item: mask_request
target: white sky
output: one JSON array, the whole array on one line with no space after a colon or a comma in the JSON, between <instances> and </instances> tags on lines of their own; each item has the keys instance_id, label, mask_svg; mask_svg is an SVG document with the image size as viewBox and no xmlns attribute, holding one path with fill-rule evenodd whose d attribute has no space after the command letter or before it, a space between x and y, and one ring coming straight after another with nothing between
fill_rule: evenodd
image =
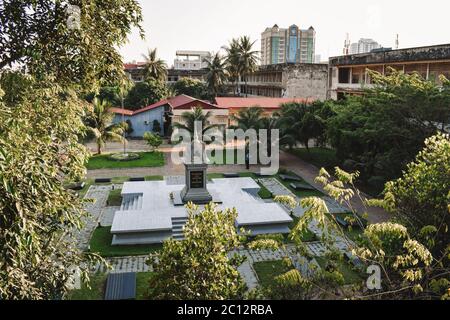
<instances>
[{"instance_id":1,"label":"white sky","mask_svg":"<svg viewBox=\"0 0 450 320\"><path fill-rule=\"evenodd\" d=\"M172 66L176 50L194 50L217 51L232 38L247 35L257 42L254 49L260 50L260 34L267 27L272 27L275 23L284 28L294 24L304 29L314 26L316 33L316 54L320 54L323 60L330 56L341 55L346 34L349 33L351 42L356 42L361 37L374 39L385 47L394 47L396 34L399 34L400 48L450 43L450 0L326 0L199 0L139 0L142 6L146 39L141 41L136 31L129 38L129 43L121 49L125 61L142 61L142 54L147 52L148 48L158 47L159 56Z\"/></svg>"}]
</instances>

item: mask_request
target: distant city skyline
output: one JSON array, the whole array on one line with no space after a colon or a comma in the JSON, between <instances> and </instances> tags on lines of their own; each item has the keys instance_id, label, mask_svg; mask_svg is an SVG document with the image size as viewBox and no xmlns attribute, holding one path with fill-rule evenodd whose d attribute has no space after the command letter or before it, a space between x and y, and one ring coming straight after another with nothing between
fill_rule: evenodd
<instances>
[{"instance_id":1,"label":"distant city skyline","mask_svg":"<svg viewBox=\"0 0 450 320\"><path fill-rule=\"evenodd\" d=\"M177 50L193 50L217 52L233 38L245 35L250 36L255 43L255 50L259 51L261 47L261 31L276 24L286 26L294 24L301 26L313 26L316 31L316 53L323 60L342 54L346 33L349 33L351 42L356 42L361 38L374 38L385 47L395 47L395 37L399 34L400 48L423 46L450 43L447 15L450 10L450 3L443 0L429 0L426 6L430 8L440 8L424 15L423 5L416 1L369 1L343 0L339 2L324 1L306 2L301 3L296 0L280 0L275 5L272 1L242 0L217 1L201 0L182 1L178 0L158 0L146 1L140 0L144 18L143 27L146 33L146 40L141 40L136 30L130 35L128 43L120 49L125 61L143 61L142 55L150 48L158 48L158 55L167 62L168 66L172 66Z\"/></svg>"}]
</instances>

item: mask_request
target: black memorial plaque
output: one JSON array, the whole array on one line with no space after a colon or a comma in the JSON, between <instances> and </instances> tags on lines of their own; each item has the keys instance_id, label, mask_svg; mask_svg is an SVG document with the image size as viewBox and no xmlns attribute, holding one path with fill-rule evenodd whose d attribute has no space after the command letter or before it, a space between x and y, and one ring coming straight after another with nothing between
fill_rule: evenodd
<instances>
[{"instance_id":1,"label":"black memorial plaque","mask_svg":"<svg viewBox=\"0 0 450 320\"><path fill-rule=\"evenodd\" d=\"M190 174L190 187L194 189L200 189L205 188L204 183L204 172L202 171L191 171Z\"/></svg>"}]
</instances>

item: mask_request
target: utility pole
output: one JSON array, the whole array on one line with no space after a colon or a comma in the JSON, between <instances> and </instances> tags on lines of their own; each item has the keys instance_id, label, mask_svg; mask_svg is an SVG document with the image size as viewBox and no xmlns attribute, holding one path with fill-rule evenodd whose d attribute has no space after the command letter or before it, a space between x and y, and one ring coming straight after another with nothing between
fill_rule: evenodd
<instances>
[{"instance_id":1,"label":"utility pole","mask_svg":"<svg viewBox=\"0 0 450 320\"><path fill-rule=\"evenodd\" d=\"M395 48L396 50L399 49L399 34L396 35Z\"/></svg>"}]
</instances>

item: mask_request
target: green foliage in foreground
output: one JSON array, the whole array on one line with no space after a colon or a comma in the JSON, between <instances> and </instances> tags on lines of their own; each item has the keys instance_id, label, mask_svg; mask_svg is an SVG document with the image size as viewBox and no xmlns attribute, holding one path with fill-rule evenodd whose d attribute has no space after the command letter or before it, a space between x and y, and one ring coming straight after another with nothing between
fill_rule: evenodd
<instances>
[{"instance_id":1,"label":"green foliage in foreground","mask_svg":"<svg viewBox=\"0 0 450 320\"><path fill-rule=\"evenodd\" d=\"M87 150L78 143L78 135L83 125L81 121L82 105L73 91L65 90L51 80L36 81L32 77L15 74L14 85L22 85L20 93L12 89L7 81L10 74L5 73L0 76L0 182L0 246L1 250L0 269L0 299L55 299L64 294L72 266L82 265L82 261L87 258L80 253L69 233L78 229L85 214L76 194L65 189L60 177L64 177L72 181L77 181L85 172L83 164L87 156ZM82 269L82 276L86 276L86 270ZM2 88L6 90L4 98Z\"/></svg>"},{"instance_id":2,"label":"green foliage in foreground","mask_svg":"<svg viewBox=\"0 0 450 320\"><path fill-rule=\"evenodd\" d=\"M143 152L139 153L140 157L139 159L130 161L115 161L110 159L108 155L100 155L92 156L89 160L86 167L90 170L101 169L127 168L148 167L159 167L164 166L164 155L159 152Z\"/></svg>"},{"instance_id":3,"label":"green foliage in foreground","mask_svg":"<svg viewBox=\"0 0 450 320\"><path fill-rule=\"evenodd\" d=\"M336 114L327 120L327 134L331 145L337 152L337 156L345 170L359 171L362 179L382 191L385 182L400 177L402 172L424 146L424 140L443 130L443 124L447 123L450 116L450 82L442 77L442 86L429 81L424 80L417 74L408 75L391 69L388 77L375 72L369 73L376 85L373 89L367 90L362 97L348 97L346 101L334 104L333 110Z\"/></svg>"},{"instance_id":4,"label":"green foliage in foreground","mask_svg":"<svg viewBox=\"0 0 450 320\"><path fill-rule=\"evenodd\" d=\"M244 290L244 284L236 268L243 260L239 257L228 258L228 253L239 245L241 241L236 232L235 221L237 214L235 210L228 209L220 212L214 204L209 204L201 212L195 205L188 205L189 218L184 230L185 240L181 241L169 240L165 242L162 250L152 256L151 265L156 275L150 280L151 299L182 299L195 300L236 299L242 297Z\"/></svg>"},{"instance_id":5,"label":"green foliage in foreground","mask_svg":"<svg viewBox=\"0 0 450 320\"><path fill-rule=\"evenodd\" d=\"M10 66L16 66L39 78L45 75L53 75L57 83L61 85L76 85L91 92L95 85L117 84L118 80L123 77L123 63L119 48L122 44L126 43L128 33L134 28L138 28L141 36L143 36L141 8L138 1L132 0L101 2L94 0L72 2L47 0L3 0L0 15L0 20L2 24L0 31L0 69ZM81 10L79 25L67 22L76 22L71 17L70 3L78 5ZM71 25L75 28L79 27L79 30L71 29Z\"/></svg>"},{"instance_id":6,"label":"green foliage in foreground","mask_svg":"<svg viewBox=\"0 0 450 320\"><path fill-rule=\"evenodd\" d=\"M450 242L450 216L449 212L450 196L450 136L440 134L426 140L424 150L420 152L415 161L409 164L402 178L388 183L385 189L383 202L379 203L388 211L394 214L412 233L417 235L435 254L442 256Z\"/></svg>"},{"instance_id":7,"label":"green foliage in foreground","mask_svg":"<svg viewBox=\"0 0 450 320\"><path fill-rule=\"evenodd\" d=\"M136 256L139 255L147 255L161 249L162 245L158 244L150 245L119 246L111 246L112 240L111 227L98 227L94 232L90 241L90 251L104 257Z\"/></svg>"}]
</instances>

